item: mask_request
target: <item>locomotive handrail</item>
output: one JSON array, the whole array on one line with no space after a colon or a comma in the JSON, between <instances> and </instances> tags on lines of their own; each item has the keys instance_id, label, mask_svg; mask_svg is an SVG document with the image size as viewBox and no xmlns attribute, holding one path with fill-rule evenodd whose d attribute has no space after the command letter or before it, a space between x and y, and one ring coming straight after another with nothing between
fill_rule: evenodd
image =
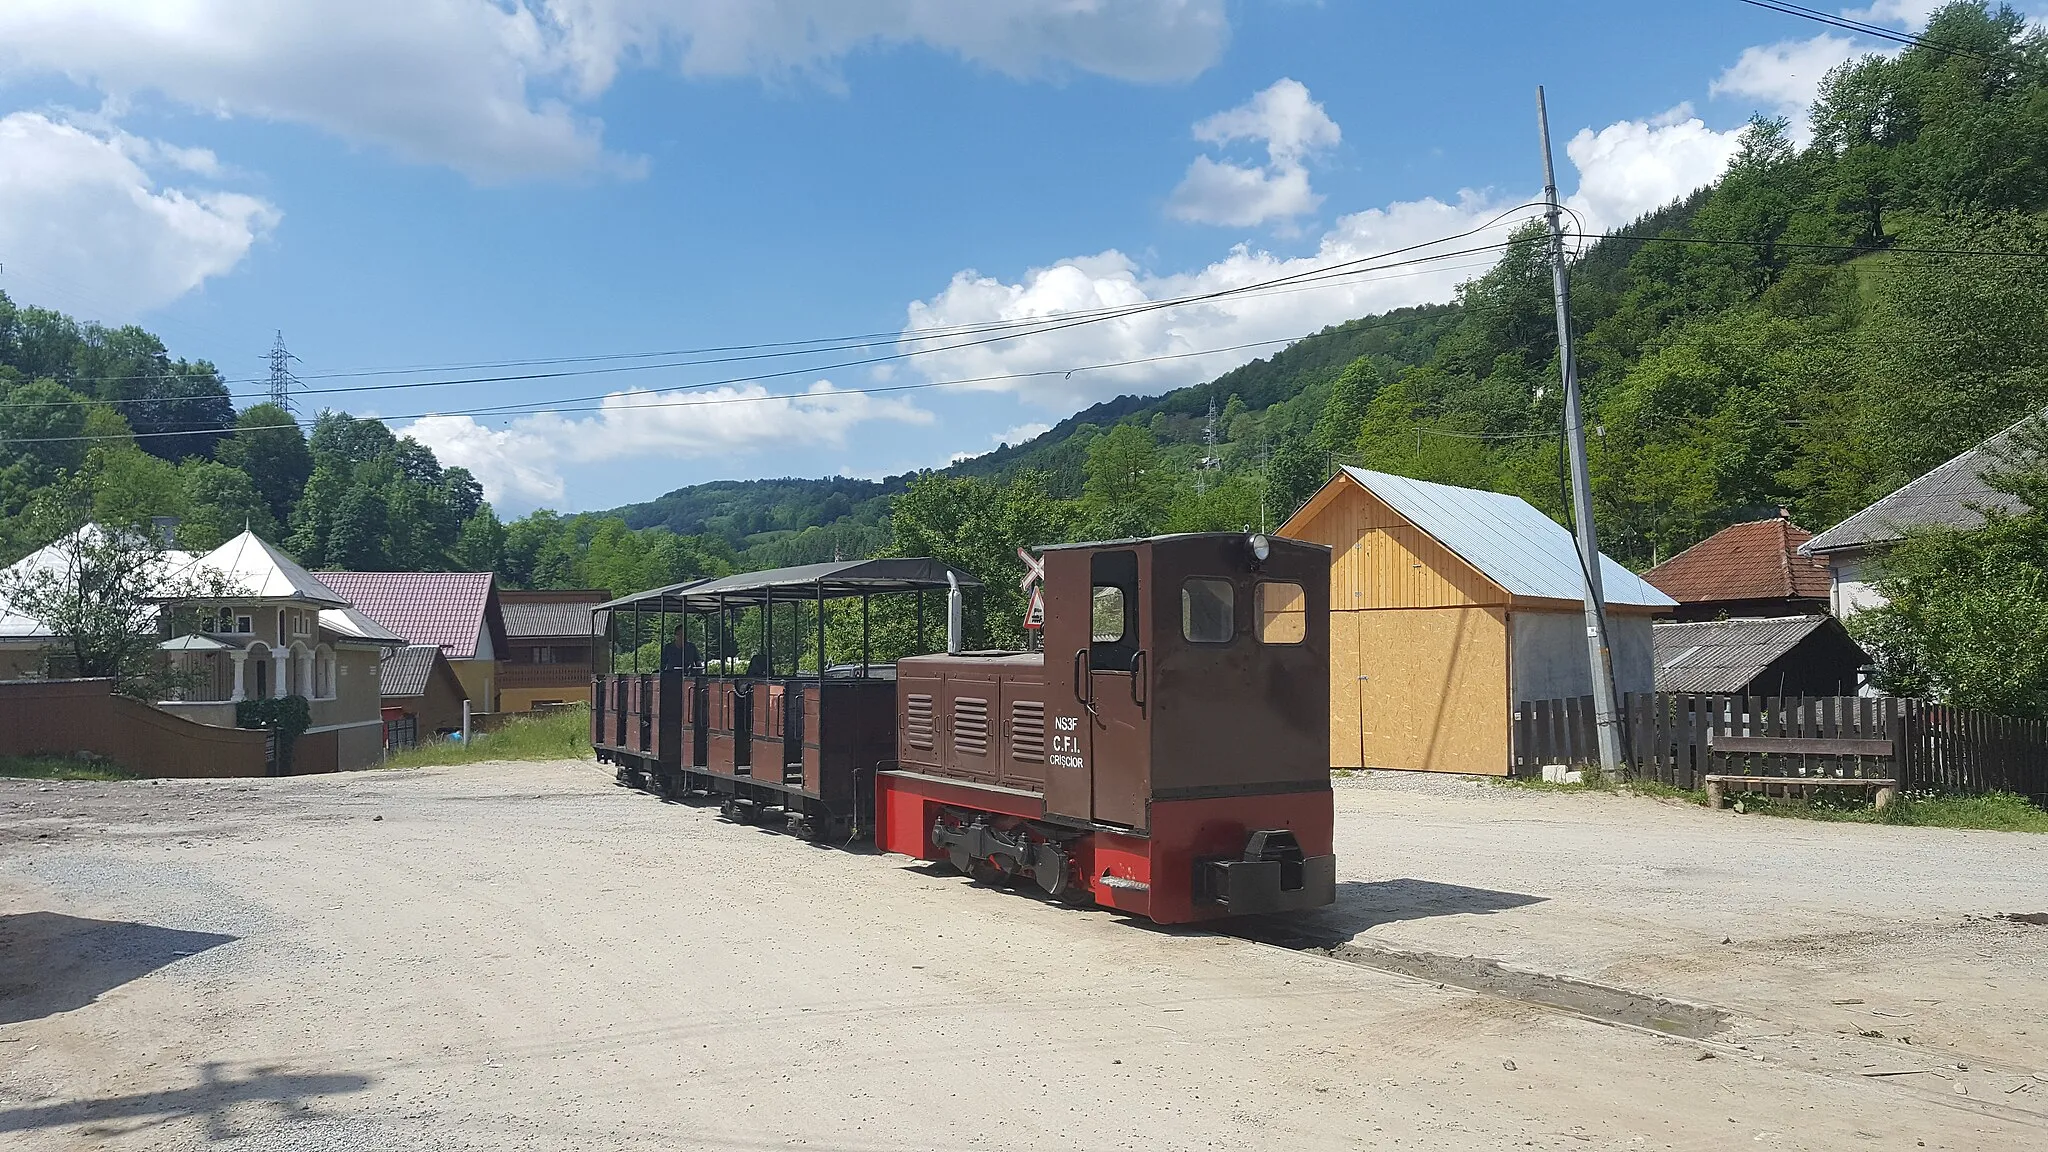
<instances>
[{"instance_id":1,"label":"locomotive handrail","mask_svg":"<svg viewBox=\"0 0 2048 1152\"><path fill-rule=\"evenodd\" d=\"M1092 717L1097 715L1093 700L1094 689L1090 661L1090 648L1082 647L1076 650L1074 662L1075 693L1077 700Z\"/></svg>"},{"instance_id":2,"label":"locomotive handrail","mask_svg":"<svg viewBox=\"0 0 2048 1152\"><path fill-rule=\"evenodd\" d=\"M1148 663L1148 652L1142 648L1134 652L1131 661L1131 680L1130 689L1132 701L1141 711L1146 708L1149 696L1141 696L1139 686L1144 677L1144 671Z\"/></svg>"}]
</instances>

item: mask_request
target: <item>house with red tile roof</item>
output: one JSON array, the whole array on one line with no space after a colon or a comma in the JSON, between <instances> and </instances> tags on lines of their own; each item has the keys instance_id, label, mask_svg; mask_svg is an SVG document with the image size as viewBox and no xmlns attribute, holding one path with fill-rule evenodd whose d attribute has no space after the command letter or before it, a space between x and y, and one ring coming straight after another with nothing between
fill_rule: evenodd
<instances>
[{"instance_id":1,"label":"house with red tile roof","mask_svg":"<svg viewBox=\"0 0 2048 1152\"><path fill-rule=\"evenodd\" d=\"M1826 558L1803 555L1799 550L1813 535L1784 516L1732 525L1644 572L1643 579L1677 601L1676 622L1737 618L1798 616L1829 613L1831 573Z\"/></svg>"},{"instance_id":2,"label":"house with red tile roof","mask_svg":"<svg viewBox=\"0 0 2048 1152\"><path fill-rule=\"evenodd\" d=\"M462 683L475 711L497 711L498 661L509 645L494 575L488 572L453 572L449 573L324 571L318 574L320 581L347 599L356 609L410 644L438 646Z\"/></svg>"}]
</instances>

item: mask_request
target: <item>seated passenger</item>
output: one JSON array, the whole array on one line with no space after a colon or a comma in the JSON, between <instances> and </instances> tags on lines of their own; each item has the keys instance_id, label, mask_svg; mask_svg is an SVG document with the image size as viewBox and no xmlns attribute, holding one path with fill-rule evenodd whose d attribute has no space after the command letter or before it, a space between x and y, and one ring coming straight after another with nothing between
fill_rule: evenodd
<instances>
[{"instance_id":1,"label":"seated passenger","mask_svg":"<svg viewBox=\"0 0 2048 1152\"><path fill-rule=\"evenodd\" d=\"M748 660L745 675L754 678L765 677L767 669L765 654L757 650Z\"/></svg>"},{"instance_id":2,"label":"seated passenger","mask_svg":"<svg viewBox=\"0 0 2048 1152\"><path fill-rule=\"evenodd\" d=\"M662 672L677 671L689 675L702 674L703 664L697 650L687 639L685 626L679 625L674 631L674 639L662 647L660 667Z\"/></svg>"}]
</instances>

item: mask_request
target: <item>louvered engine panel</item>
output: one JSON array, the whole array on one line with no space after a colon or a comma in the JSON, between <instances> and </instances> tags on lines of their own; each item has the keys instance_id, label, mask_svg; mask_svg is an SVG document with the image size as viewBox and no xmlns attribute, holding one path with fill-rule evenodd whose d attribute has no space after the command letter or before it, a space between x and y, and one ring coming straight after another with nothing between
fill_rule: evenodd
<instances>
[{"instance_id":1,"label":"louvered engine panel","mask_svg":"<svg viewBox=\"0 0 2048 1152\"><path fill-rule=\"evenodd\" d=\"M920 693L907 694L905 709L905 743L912 748L928 751L935 747L935 721L932 695Z\"/></svg>"},{"instance_id":2,"label":"louvered engine panel","mask_svg":"<svg viewBox=\"0 0 2048 1152\"><path fill-rule=\"evenodd\" d=\"M953 738L954 751L959 755L981 757L987 755L989 740L989 714L988 699L963 696L954 699Z\"/></svg>"},{"instance_id":3,"label":"louvered engine panel","mask_svg":"<svg viewBox=\"0 0 2048 1152\"><path fill-rule=\"evenodd\" d=\"M1011 704L1011 729L1010 752L1012 760L1030 763L1042 763L1045 757L1046 739L1045 708L1043 701L1031 700L1013 700Z\"/></svg>"}]
</instances>

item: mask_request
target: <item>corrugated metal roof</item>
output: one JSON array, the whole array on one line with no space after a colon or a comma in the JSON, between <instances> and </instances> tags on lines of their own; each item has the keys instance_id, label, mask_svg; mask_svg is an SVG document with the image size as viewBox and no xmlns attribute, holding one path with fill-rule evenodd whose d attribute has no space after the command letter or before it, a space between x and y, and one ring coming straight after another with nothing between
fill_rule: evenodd
<instances>
[{"instance_id":1,"label":"corrugated metal roof","mask_svg":"<svg viewBox=\"0 0 2048 1152\"><path fill-rule=\"evenodd\" d=\"M381 685L380 694L386 698L416 698L424 695L431 678L437 660L443 659L440 647L432 645L408 645L394 650L381 659L379 668Z\"/></svg>"},{"instance_id":2,"label":"corrugated metal roof","mask_svg":"<svg viewBox=\"0 0 2048 1152\"><path fill-rule=\"evenodd\" d=\"M406 641L353 607L337 609L323 609L319 616L319 625L321 629L344 641L353 640L388 646L403 646Z\"/></svg>"},{"instance_id":3,"label":"corrugated metal roof","mask_svg":"<svg viewBox=\"0 0 2048 1152\"><path fill-rule=\"evenodd\" d=\"M475 659L480 632L495 621L486 617L494 602L492 573L348 572L322 572L319 577L347 598L356 609L410 644L433 644L451 659Z\"/></svg>"},{"instance_id":4,"label":"corrugated metal roof","mask_svg":"<svg viewBox=\"0 0 2048 1152\"><path fill-rule=\"evenodd\" d=\"M1773 663L1818 630L1834 621L1827 614L1769 618L1742 618L1690 623L1658 623L1652 627L1655 690L1661 692L1723 693L1743 690Z\"/></svg>"},{"instance_id":5,"label":"corrugated metal roof","mask_svg":"<svg viewBox=\"0 0 2048 1152\"><path fill-rule=\"evenodd\" d=\"M1782 517L1732 525L1646 571L1642 578L1682 603L1807 599L1827 600L1831 591L1828 561L1798 554L1797 548L1813 535Z\"/></svg>"},{"instance_id":6,"label":"corrugated metal roof","mask_svg":"<svg viewBox=\"0 0 2048 1152\"><path fill-rule=\"evenodd\" d=\"M294 560L252 532L246 530L189 565L188 573L202 572L223 577L234 586L234 599L299 602L337 608L350 606L351 600L305 570Z\"/></svg>"},{"instance_id":7,"label":"corrugated metal roof","mask_svg":"<svg viewBox=\"0 0 2048 1152\"><path fill-rule=\"evenodd\" d=\"M1909 529L1928 527L1977 528L1984 520L1977 508L1995 508L2014 513L2024 507L2015 497L1991 488L1982 477L1984 469L1997 465L1997 454L2025 420L2021 420L1975 447L1908 483L1808 541L1800 551L1812 555L1893 542L1902 538Z\"/></svg>"},{"instance_id":8,"label":"corrugated metal roof","mask_svg":"<svg viewBox=\"0 0 2048 1152\"><path fill-rule=\"evenodd\" d=\"M511 638L578 638L591 636L593 603L524 603L511 602L501 605L507 634Z\"/></svg>"},{"instance_id":9,"label":"corrugated metal roof","mask_svg":"<svg viewBox=\"0 0 2048 1152\"><path fill-rule=\"evenodd\" d=\"M826 598L947 587L949 572L963 588L978 587L981 583L969 574L931 558L881 558L806 565L688 581L615 599L597 607L605 609L639 608L643 610L706 611L716 606L721 596L736 602L759 600L782 589L796 589L796 599L821 591Z\"/></svg>"},{"instance_id":10,"label":"corrugated metal roof","mask_svg":"<svg viewBox=\"0 0 2048 1152\"><path fill-rule=\"evenodd\" d=\"M1520 497L1411 479L1347 466L1344 473L1513 596L1569 600L1583 599L1583 578L1573 535ZM1602 554L1600 575L1607 604L1664 608L1675 607L1676 602L1630 570Z\"/></svg>"},{"instance_id":11,"label":"corrugated metal roof","mask_svg":"<svg viewBox=\"0 0 2048 1152\"><path fill-rule=\"evenodd\" d=\"M100 525L90 523L28 555L5 568L10 577L27 581L37 581L51 576L69 580L76 567L78 543L82 540L97 542L106 532ZM4 599L0 599L0 641L42 641L52 636L50 629L40 621L12 608ZM197 558L191 553L167 549L161 554L165 573L187 568ZM154 622L154 609L150 609L150 619Z\"/></svg>"}]
</instances>

